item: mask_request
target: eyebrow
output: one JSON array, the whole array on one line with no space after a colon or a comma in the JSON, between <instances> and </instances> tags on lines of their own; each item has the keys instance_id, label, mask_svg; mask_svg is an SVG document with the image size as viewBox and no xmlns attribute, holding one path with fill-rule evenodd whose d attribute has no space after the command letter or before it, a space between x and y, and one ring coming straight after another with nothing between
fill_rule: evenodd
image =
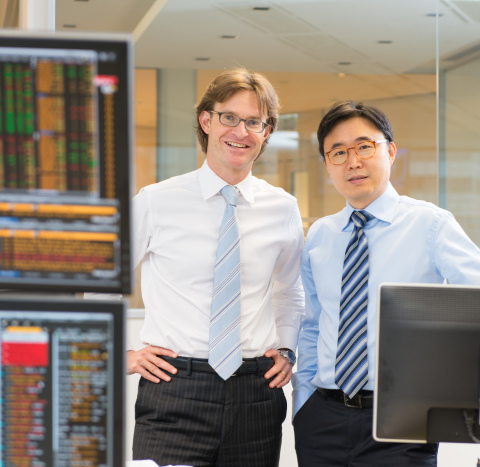
<instances>
[{"instance_id":1,"label":"eyebrow","mask_svg":"<svg viewBox=\"0 0 480 467\"><path fill-rule=\"evenodd\" d=\"M232 114L240 118L243 118L236 113L232 111L226 110L224 111L220 111L220 113L227 113ZM262 120L262 117L260 116L248 116L250 117L245 117L245 119L249 119ZM264 119L266 120L269 118L267 117ZM213 110L215 110L214 108Z\"/></svg>"},{"instance_id":2,"label":"eyebrow","mask_svg":"<svg viewBox=\"0 0 480 467\"><path fill-rule=\"evenodd\" d=\"M355 139L355 145L363 141L374 141L371 136L360 136ZM340 147L347 147L347 144L340 142L336 142L338 143L334 143L331 147L331 149L334 149Z\"/></svg>"}]
</instances>

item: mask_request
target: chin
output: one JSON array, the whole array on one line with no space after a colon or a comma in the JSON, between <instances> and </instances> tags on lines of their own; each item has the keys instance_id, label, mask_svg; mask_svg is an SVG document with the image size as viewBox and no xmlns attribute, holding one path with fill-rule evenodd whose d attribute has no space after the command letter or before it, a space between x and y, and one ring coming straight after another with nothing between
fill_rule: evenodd
<instances>
[{"instance_id":1,"label":"chin","mask_svg":"<svg viewBox=\"0 0 480 467\"><path fill-rule=\"evenodd\" d=\"M241 169L251 165L252 162L250 158L245 158L241 157L243 158L231 158L229 162L232 168L236 168Z\"/></svg>"},{"instance_id":2,"label":"chin","mask_svg":"<svg viewBox=\"0 0 480 467\"><path fill-rule=\"evenodd\" d=\"M354 193L353 196L346 196L346 198L351 206L356 208L357 209L364 209L364 207L368 206L373 200L373 198L369 195L371 194L365 194L365 196L359 195L359 193ZM363 207L358 207L358 206L362 206Z\"/></svg>"}]
</instances>

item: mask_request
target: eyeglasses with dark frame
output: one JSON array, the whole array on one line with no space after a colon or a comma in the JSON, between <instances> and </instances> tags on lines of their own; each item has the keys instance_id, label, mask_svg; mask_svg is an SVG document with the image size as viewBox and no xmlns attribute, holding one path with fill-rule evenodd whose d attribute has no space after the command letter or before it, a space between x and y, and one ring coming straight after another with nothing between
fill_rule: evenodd
<instances>
[{"instance_id":1,"label":"eyeglasses with dark frame","mask_svg":"<svg viewBox=\"0 0 480 467\"><path fill-rule=\"evenodd\" d=\"M359 143L352 147L348 148L338 147L326 152L326 155L331 163L334 165L342 165L347 161L348 157L348 152L350 149L354 149L356 155L361 159L368 159L374 156L376 149L376 144L387 142L390 141L386 139L381 140L371 141L363 141Z\"/></svg>"},{"instance_id":2,"label":"eyeglasses with dark frame","mask_svg":"<svg viewBox=\"0 0 480 467\"><path fill-rule=\"evenodd\" d=\"M246 130L257 133L261 133L269 124L262 121L258 119L253 118L247 119L243 119L232 113L228 112L218 112L210 109L209 113L214 113L218 115L220 123L226 126L232 127L236 127L239 123L243 121L245 125Z\"/></svg>"}]
</instances>

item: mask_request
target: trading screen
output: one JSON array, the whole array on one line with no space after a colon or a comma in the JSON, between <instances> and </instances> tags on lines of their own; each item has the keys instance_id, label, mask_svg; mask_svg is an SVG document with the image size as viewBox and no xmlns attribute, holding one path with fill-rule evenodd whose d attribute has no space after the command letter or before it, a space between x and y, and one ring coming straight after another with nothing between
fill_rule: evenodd
<instances>
[{"instance_id":1,"label":"trading screen","mask_svg":"<svg viewBox=\"0 0 480 467\"><path fill-rule=\"evenodd\" d=\"M120 322L123 317L123 306L121 302L109 305L96 304L96 311L90 309L89 301L76 305L77 311L71 311L71 304L61 304L46 306L35 309L33 303L10 306L1 304L0 319L0 351L1 365L0 388L0 466L71 467L115 467L123 464L123 380L124 376L123 359L124 352L122 327ZM102 306L106 308L105 312L100 311Z\"/></svg>"},{"instance_id":2,"label":"trading screen","mask_svg":"<svg viewBox=\"0 0 480 467\"><path fill-rule=\"evenodd\" d=\"M131 120L130 89L131 45L128 39L95 39L57 35L50 37L7 36L0 34L0 287L19 288L130 293L131 286L130 231Z\"/></svg>"}]
</instances>

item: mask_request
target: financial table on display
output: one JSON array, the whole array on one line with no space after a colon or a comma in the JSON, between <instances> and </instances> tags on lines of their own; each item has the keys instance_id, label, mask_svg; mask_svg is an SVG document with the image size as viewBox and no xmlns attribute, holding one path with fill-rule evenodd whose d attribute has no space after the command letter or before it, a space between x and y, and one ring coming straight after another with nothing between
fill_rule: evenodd
<instances>
[{"instance_id":1,"label":"financial table on display","mask_svg":"<svg viewBox=\"0 0 480 467\"><path fill-rule=\"evenodd\" d=\"M123 384L124 371L123 366L124 344L122 337L123 302L110 303L73 300L61 301L40 300L21 302L0 298L0 348L1 362L0 389L0 414L1 466L117 466L124 456L117 452L122 442Z\"/></svg>"},{"instance_id":2,"label":"financial table on display","mask_svg":"<svg viewBox=\"0 0 480 467\"><path fill-rule=\"evenodd\" d=\"M111 42L39 39L35 42L21 38L0 37L0 286L41 288L108 291L129 293L131 284L129 212L130 192L130 127L128 107L129 89L126 43Z\"/></svg>"}]
</instances>

